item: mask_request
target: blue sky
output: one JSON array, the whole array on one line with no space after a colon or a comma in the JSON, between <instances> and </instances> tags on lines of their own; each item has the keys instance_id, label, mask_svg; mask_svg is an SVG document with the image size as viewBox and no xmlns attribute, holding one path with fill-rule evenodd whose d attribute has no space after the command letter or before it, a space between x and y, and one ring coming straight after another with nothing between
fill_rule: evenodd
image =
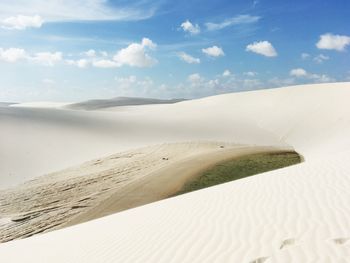
<instances>
[{"instance_id":1,"label":"blue sky","mask_svg":"<svg viewBox=\"0 0 350 263\"><path fill-rule=\"evenodd\" d=\"M223 93L276 87L297 84L342 81L350 81L350 2L346 0L325 1L319 0L304 1L270 0L207 1L203 0L156 1L96 0L1 0L0 8L0 101L79 101L95 98L107 98L119 96L130 96L164 98L194 98Z\"/></svg>"}]
</instances>

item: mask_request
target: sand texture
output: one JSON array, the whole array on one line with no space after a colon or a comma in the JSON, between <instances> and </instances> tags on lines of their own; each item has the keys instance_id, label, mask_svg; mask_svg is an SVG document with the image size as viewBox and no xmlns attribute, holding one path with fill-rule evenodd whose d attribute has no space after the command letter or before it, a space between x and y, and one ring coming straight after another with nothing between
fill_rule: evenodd
<instances>
[{"instance_id":1,"label":"sand texture","mask_svg":"<svg viewBox=\"0 0 350 263\"><path fill-rule=\"evenodd\" d=\"M1 168L3 185L19 183L47 172L53 172L75 164L106 155L149 145L183 141L224 141L233 145L255 145L275 147L291 147L304 156L305 163L254 176L153 203L59 230L0 245L0 262L214 262L245 262L249 263L274 262L350 262L350 117L350 83L309 85L223 95L166 105L136 106L128 110L108 112L76 112L65 110L42 111L38 109L26 113L28 122L24 125L22 108L14 112L0 112L4 120L0 138L2 145L0 156L13 164ZM35 165L27 167L31 175L23 179L24 170L15 169L11 181L4 173L16 164L31 160ZM58 143L46 159L47 167L41 169L40 162L48 148L46 144L52 140ZM76 156L80 151L83 155L69 163L61 162L54 167L55 159L61 160L63 156ZM11 149L11 140L17 140L21 149ZM14 155L18 151L32 153L28 156ZM69 175L61 177L62 181L68 181ZM32 149L33 139L36 143L37 150ZM22 132L16 132L21 126ZM79 143L75 141L81 135Z\"/></svg>"},{"instance_id":2,"label":"sand texture","mask_svg":"<svg viewBox=\"0 0 350 263\"><path fill-rule=\"evenodd\" d=\"M0 242L7 242L11 240L22 238L76 224L163 199L173 195L182 188L184 184L205 170L217 163L233 158L256 153L274 152L281 151L275 148L242 146L217 143L205 143L187 143L167 144L139 149L91 161L79 166L37 178L7 191L0 191L0 213L2 217L0 224Z\"/></svg>"}]
</instances>

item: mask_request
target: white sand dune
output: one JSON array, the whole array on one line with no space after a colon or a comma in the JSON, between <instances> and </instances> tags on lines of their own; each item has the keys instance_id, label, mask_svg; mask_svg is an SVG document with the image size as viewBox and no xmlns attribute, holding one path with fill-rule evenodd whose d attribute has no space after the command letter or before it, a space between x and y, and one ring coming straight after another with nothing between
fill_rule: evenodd
<instances>
[{"instance_id":1,"label":"white sand dune","mask_svg":"<svg viewBox=\"0 0 350 263\"><path fill-rule=\"evenodd\" d=\"M40 177L34 179L14 188L0 191L0 213L3 220L0 220L0 243L44 233L80 223L167 198L181 190L184 184L218 163L249 155L263 153L285 153L285 149L278 149L274 147L254 147L224 143L202 142L198 143L176 143L151 146L133 150L90 161L78 166Z\"/></svg>"},{"instance_id":2,"label":"white sand dune","mask_svg":"<svg viewBox=\"0 0 350 263\"><path fill-rule=\"evenodd\" d=\"M0 102L0 107L5 107L16 104L17 103L7 102Z\"/></svg>"},{"instance_id":3,"label":"white sand dune","mask_svg":"<svg viewBox=\"0 0 350 263\"><path fill-rule=\"evenodd\" d=\"M2 111L0 116L6 120L1 122L1 159L11 163L0 172L10 171L14 164L32 163L37 165L27 167L32 177L52 169L57 170L96 156L161 142L201 140L225 141L240 144L280 146L290 145L305 157L304 163L217 186L140 207L71 227L41 235L0 245L0 262L223 262L350 262L350 107L348 101L350 97L350 83L337 83L299 86L277 89L223 95L169 105L139 106L126 111L88 113L56 110ZM23 181L24 170L16 169L11 177L0 178L7 185ZM63 156L74 159L53 166ZM49 164L42 169L39 163L44 160ZM16 152L26 152L30 154L17 156ZM19 146L15 151L13 145Z\"/></svg>"},{"instance_id":4,"label":"white sand dune","mask_svg":"<svg viewBox=\"0 0 350 263\"><path fill-rule=\"evenodd\" d=\"M65 105L65 108L71 109L82 110L95 110L108 109L116 107L124 106L139 105L166 104L170 104L179 102L185 100L183 99L171 99L167 100L163 99L141 98L131 97L115 97L117 98L108 99L104 99L92 100L76 103Z\"/></svg>"},{"instance_id":5,"label":"white sand dune","mask_svg":"<svg viewBox=\"0 0 350 263\"><path fill-rule=\"evenodd\" d=\"M30 108L61 108L65 106L70 104L71 103L59 102L47 102L44 101L40 102L29 102L19 103L9 104L10 107Z\"/></svg>"},{"instance_id":6,"label":"white sand dune","mask_svg":"<svg viewBox=\"0 0 350 263\"><path fill-rule=\"evenodd\" d=\"M45 108L26 108L6 107L0 108L1 123L0 136L0 188L5 188L44 174L54 172L72 166L79 165L83 162L93 159L99 158L123 151L150 145L173 142L208 140L215 141L228 141L251 144L255 142L260 145L279 146L284 144L279 142L274 135L259 128L256 124L245 122L240 123L240 130L233 125L227 126L225 118L213 114L212 109L202 109L196 106L191 114L187 113L188 101L175 104L167 105L150 105L130 107L126 110L110 112L92 112L68 110ZM178 111L183 107L187 109L182 112ZM212 120L212 124L208 125L210 119Z\"/></svg>"}]
</instances>

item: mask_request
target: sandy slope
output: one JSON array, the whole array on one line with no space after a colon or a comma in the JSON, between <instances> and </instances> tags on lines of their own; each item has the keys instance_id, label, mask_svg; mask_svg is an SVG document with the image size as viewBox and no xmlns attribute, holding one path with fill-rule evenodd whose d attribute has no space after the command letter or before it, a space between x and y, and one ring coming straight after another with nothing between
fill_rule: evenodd
<instances>
[{"instance_id":1,"label":"sandy slope","mask_svg":"<svg viewBox=\"0 0 350 263\"><path fill-rule=\"evenodd\" d=\"M65 108L71 109L82 110L95 110L108 109L116 107L124 106L137 105L141 105L164 104L170 104L179 102L185 100L183 99L172 99L168 100L162 99L142 98L126 97L115 97L117 98L107 99L91 100L82 102L65 105Z\"/></svg>"},{"instance_id":2,"label":"sandy slope","mask_svg":"<svg viewBox=\"0 0 350 263\"><path fill-rule=\"evenodd\" d=\"M4 191L0 191L0 213L2 217L0 221L0 243L27 237L83 222L156 201L164 199L177 193L185 183L194 178L217 163L250 154L272 152L280 152L284 150L268 147L253 147L223 143L180 143L151 146L134 150L87 162L82 165L37 178L14 188Z\"/></svg>"},{"instance_id":3,"label":"sandy slope","mask_svg":"<svg viewBox=\"0 0 350 263\"><path fill-rule=\"evenodd\" d=\"M115 136L121 140L129 138L123 147L132 147L131 139L136 146L166 141L207 139L265 145L291 145L305 157L305 163L214 187L155 203L47 234L0 245L0 260L7 262L257 262L350 262L350 191L350 109L348 101L350 90L350 83L311 85L216 96L199 100L151 107L135 107L129 111L106 113L99 115L103 124L110 123L110 118L119 123ZM68 127L66 119L59 128L68 133ZM87 115L78 114L76 120L90 120ZM9 123L16 124L17 119L6 116ZM77 131L83 131L83 122L78 122ZM11 131L12 126L8 124L7 132ZM40 125L48 125L41 119ZM63 153L56 151L56 157ZM116 145L114 150L122 148Z\"/></svg>"},{"instance_id":4,"label":"sandy slope","mask_svg":"<svg viewBox=\"0 0 350 263\"><path fill-rule=\"evenodd\" d=\"M8 106L12 107L25 108L46 108L44 109L51 108L61 108L71 103L57 102L47 102L43 101L41 102L33 102L19 103L9 104Z\"/></svg>"},{"instance_id":5,"label":"sandy slope","mask_svg":"<svg viewBox=\"0 0 350 263\"><path fill-rule=\"evenodd\" d=\"M239 123L240 129L232 125L226 126L226 120L220 120L220 116L211 115L206 116L195 112L188 115L186 111L178 115L177 110L187 105L182 103L167 105L153 105L131 107L127 110L121 110L113 112L93 112L40 108L28 108L0 107L1 128L0 133L0 188L5 188L44 174L58 171L68 167L78 165L86 161L99 158L123 151L161 143L205 140L210 141L229 141L236 142L236 138L240 138L237 143L254 143L254 141L260 145L281 145L274 135L261 129L252 123ZM213 125L207 124L211 118Z\"/></svg>"}]
</instances>

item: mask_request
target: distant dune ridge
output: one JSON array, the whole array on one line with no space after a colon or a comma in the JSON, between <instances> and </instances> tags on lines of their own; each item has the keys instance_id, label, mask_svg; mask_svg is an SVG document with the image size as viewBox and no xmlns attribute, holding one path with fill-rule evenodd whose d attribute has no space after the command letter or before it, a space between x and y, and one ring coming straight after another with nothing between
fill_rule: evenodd
<instances>
[{"instance_id":1,"label":"distant dune ridge","mask_svg":"<svg viewBox=\"0 0 350 263\"><path fill-rule=\"evenodd\" d=\"M0 102L0 107L5 107L16 104L17 103L7 102Z\"/></svg>"},{"instance_id":2,"label":"distant dune ridge","mask_svg":"<svg viewBox=\"0 0 350 263\"><path fill-rule=\"evenodd\" d=\"M245 262L249 263L296 262L348 262L350 255L350 108L350 83L332 83L296 86L276 89L227 94L178 103L148 106L136 106L124 111L77 111L57 109L0 108L1 123L0 136L1 183L3 188L17 184L43 174L60 170L96 158L145 146L175 142L221 141L234 144L288 148L293 148L305 158L305 163L212 187L122 212L82 224L17 241L0 244L0 262L58 262ZM7 218L0 218L0 224L9 223ZM158 155L164 156L160 148L153 151ZM180 147L175 150L181 153L185 148ZM137 164L142 166L142 157ZM62 177L63 182L69 177Z\"/></svg>"},{"instance_id":3,"label":"distant dune ridge","mask_svg":"<svg viewBox=\"0 0 350 263\"><path fill-rule=\"evenodd\" d=\"M65 107L69 109L90 110L96 110L114 107L125 106L143 105L154 104L169 104L176 103L182 101L184 101L184 99L171 99L167 100L147 98L124 97L115 97L117 98L107 99L92 100L66 105Z\"/></svg>"}]
</instances>

